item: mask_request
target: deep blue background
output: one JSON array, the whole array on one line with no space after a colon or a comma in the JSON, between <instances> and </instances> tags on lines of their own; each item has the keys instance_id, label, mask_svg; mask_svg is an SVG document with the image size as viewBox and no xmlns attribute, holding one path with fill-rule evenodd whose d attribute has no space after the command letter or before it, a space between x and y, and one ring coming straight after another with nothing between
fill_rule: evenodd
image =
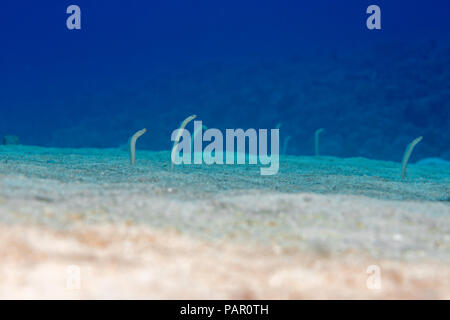
<instances>
[{"instance_id":1,"label":"deep blue background","mask_svg":"<svg viewBox=\"0 0 450 320\"><path fill-rule=\"evenodd\" d=\"M170 146L170 133L188 114L197 113L208 127L229 128L270 128L282 122L282 139L291 135L289 154L312 154L312 133L319 127L325 127L321 153L340 156L359 156L399 161L407 143L421 134L425 138L413 155L416 159L424 157L441 157L450 160L450 18L450 2L443 0L417 1L338 1L196 0L127 1L95 0L50 1L46 0L23 1L3 0L0 4L0 135L13 134L19 136L24 144L64 147L116 147L124 143L134 131L146 126L150 132L139 141L141 148L166 149ZM366 9L369 4L378 4L382 11L382 30L370 31L365 27ZM66 28L66 7L76 3L82 10L82 30L72 32Z\"/></svg>"}]
</instances>

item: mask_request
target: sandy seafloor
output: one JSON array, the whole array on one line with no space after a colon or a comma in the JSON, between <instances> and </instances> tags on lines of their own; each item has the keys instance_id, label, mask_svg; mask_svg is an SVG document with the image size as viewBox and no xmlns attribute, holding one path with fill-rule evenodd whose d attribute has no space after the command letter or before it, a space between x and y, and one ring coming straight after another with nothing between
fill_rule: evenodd
<instances>
[{"instance_id":1,"label":"sandy seafloor","mask_svg":"<svg viewBox=\"0 0 450 320\"><path fill-rule=\"evenodd\" d=\"M351 158L281 156L279 175L261 177L258 165L177 166L170 171L170 153L138 150L136 167L130 166L128 151L116 149L55 149L25 146L0 146L0 298L69 298L232 299L399 298L450 299L450 168L445 165L409 165L407 181L400 181L400 163ZM367 288L367 267L377 265L381 272L381 290ZM68 287L68 266L77 265L81 273L79 289Z\"/></svg>"}]
</instances>

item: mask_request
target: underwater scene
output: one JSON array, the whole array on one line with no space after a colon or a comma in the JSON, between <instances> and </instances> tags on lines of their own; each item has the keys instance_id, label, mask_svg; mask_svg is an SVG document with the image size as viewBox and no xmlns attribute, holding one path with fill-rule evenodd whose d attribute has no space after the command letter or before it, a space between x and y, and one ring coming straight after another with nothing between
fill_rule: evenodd
<instances>
[{"instance_id":1,"label":"underwater scene","mask_svg":"<svg viewBox=\"0 0 450 320\"><path fill-rule=\"evenodd\" d=\"M450 2L443 0L365 1L242 0L238 1L128 0L0 1L0 299L450 299Z\"/></svg>"}]
</instances>

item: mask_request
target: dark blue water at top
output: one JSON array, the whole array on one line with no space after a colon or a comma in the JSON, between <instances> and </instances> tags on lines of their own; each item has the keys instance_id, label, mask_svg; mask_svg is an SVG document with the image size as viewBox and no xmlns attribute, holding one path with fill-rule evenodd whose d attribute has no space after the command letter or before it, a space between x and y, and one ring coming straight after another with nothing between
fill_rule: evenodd
<instances>
[{"instance_id":1,"label":"dark blue water at top","mask_svg":"<svg viewBox=\"0 0 450 320\"><path fill-rule=\"evenodd\" d=\"M322 137L322 155L356 156L399 161L406 145L417 136L425 137L413 154L413 161L426 157L439 157L450 160L450 2L442 0L426 1L252 1L204 1L130 1L83 0L61 1L21 1L3 0L0 5L0 136L10 134L19 136L23 144L59 147L116 147L125 143L133 132L144 127L149 131L139 142L139 147L154 150L169 149L170 134L185 117L194 113L210 128L273 128L281 122L281 140L290 135L288 154L312 155L314 130L321 127L326 129ZM373 3L381 7L382 30L367 30L365 9ZM82 13L82 30L66 29L66 8L71 4L79 5Z\"/></svg>"}]
</instances>

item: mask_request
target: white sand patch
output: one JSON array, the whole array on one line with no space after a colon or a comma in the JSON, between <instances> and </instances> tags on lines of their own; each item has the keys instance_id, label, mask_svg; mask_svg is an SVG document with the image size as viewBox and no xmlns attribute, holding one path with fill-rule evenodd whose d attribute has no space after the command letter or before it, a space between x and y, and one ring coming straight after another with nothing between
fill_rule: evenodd
<instances>
[{"instance_id":1,"label":"white sand patch","mask_svg":"<svg viewBox=\"0 0 450 320\"><path fill-rule=\"evenodd\" d=\"M165 298L357 298L362 297L449 298L448 274L450 258L450 171L434 166L409 166L407 181L400 181L401 164L359 158L351 159L299 157L282 157L279 174L272 177L261 177L257 166L181 166L170 172L170 153L137 151L136 166L130 166L127 152L118 150L78 149L52 149L17 146L0 147L0 297L38 297L91 298L114 297ZM68 293L64 287L65 268L71 264L82 265L85 282L82 291ZM383 292L374 295L365 285L367 266L379 264L388 281L383 283Z\"/></svg>"}]
</instances>

